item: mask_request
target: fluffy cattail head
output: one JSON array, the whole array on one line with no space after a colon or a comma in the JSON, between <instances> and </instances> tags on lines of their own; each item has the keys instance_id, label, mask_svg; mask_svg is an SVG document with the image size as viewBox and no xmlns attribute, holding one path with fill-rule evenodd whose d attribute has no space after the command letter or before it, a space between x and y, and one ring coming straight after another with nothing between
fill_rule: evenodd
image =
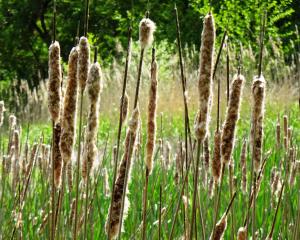
<instances>
[{"instance_id":1,"label":"fluffy cattail head","mask_svg":"<svg viewBox=\"0 0 300 240\"><path fill-rule=\"evenodd\" d=\"M100 92L101 92L102 88L102 81L101 83L102 73L101 68L98 62L92 64L89 71L89 75L87 83L88 85L88 95L90 99L91 102L94 102L98 100Z\"/></svg>"},{"instance_id":2,"label":"fluffy cattail head","mask_svg":"<svg viewBox=\"0 0 300 240\"><path fill-rule=\"evenodd\" d=\"M72 151L74 143L75 133L76 114L77 94L77 71L78 51L78 47L73 47L70 53L68 65L69 69L68 74L68 79L66 91L64 98L63 114L62 121L62 132L60 142L60 148L62 157L64 162L67 163L70 161L72 155Z\"/></svg>"},{"instance_id":3,"label":"fluffy cattail head","mask_svg":"<svg viewBox=\"0 0 300 240\"><path fill-rule=\"evenodd\" d=\"M62 166L62 159L60 151L59 145L61 134L61 127L60 123L58 123L55 125L54 132L53 147L52 152L53 150L53 160L52 158L54 169L54 183L56 188L59 188L61 184Z\"/></svg>"},{"instance_id":4,"label":"fluffy cattail head","mask_svg":"<svg viewBox=\"0 0 300 240\"><path fill-rule=\"evenodd\" d=\"M157 97L157 79L158 81L157 72L157 63L155 59L155 55L154 55L153 56L153 60L151 66L151 83L149 92L148 113L147 133L147 137L146 152L147 150L146 159L146 166L149 173L150 174L152 170L153 161L153 157L155 145L156 133L156 119Z\"/></svg>"},{"instance_id":5,"label":"fluffy cattail head","mask_svg":"<svg viewBox=\"0 0 300 240\"><path fill-rule=\"evenodd\" d=\"M15 128L17 121L16 116L14 115L10 115L9 118L9 128L11 129Z\"/></svg>"},{"instance_id":6,"label":"fluffy cattail head","mask_svg":"<svg viewBox=\"0 0 300 240\"><path fill-rule=\"evenodd\" d=\"M209 141L207 136L204 141L204 164L206 172L208 172L209 168L210 155L209 146Z\"/></svg>"},{"instance_id":7,"label":"fluffy cattail head","mask_svg":"<svg viewBox=\"0 0 300 240\"><path fill-rule=\"evenodd\" d=\"M4 114L5 110L4 101L0 101L0 128L3 124Z\"/></svg>"},{"instance_id":8,"label":"fluffy cattail head","mask_svg":"<svg viewBox=\"0 0 300 240\"><path fill-rule=\"evenodd\" d=\"M253 153L254 168L256 172L258 172L260 168L261 157L262 153L263 133L263 125L264 111L265 89L265 80L263 76L259 76L261 77L255 77L253 81L252 88L252 120L251 125L252 123L251 134L251 140Z\"/></svg>"},{"instance_id":9,"label":"fluffy cattail head","mask_svg":"<svg viewBox=\"0 0 300 240\"><path fill-rule=\"evenodd\" d=\"M214 137L214 155L213 157L211 166L212 174L214 178L215 183L219 183L220 178L221 174L221 137L221 133L218 131L216 131Z\"/></svg>"},{"instance_id":10,"label":"fluffy cattail head","mask_svg":"<svg viewBox=\"0 0 300 240\"><path fill-rule=\"evenodd\" d=\"M61 101L61 83L62 79L60 59L60 47L59 43L56 41L50 45L49 52L49 72L48 93L48 107L52 121L57 122L59 118Z\"/></svg>"},{"instance_id":11,"label":"fluffy cattail head","mask_svg":"<svg viewBox=\"0 0 300 240\"><path fill-rule=\"evenodd\" d=\"M223 236L225 232L227 225L227 217L225 213L216 225L215 228L215 233L212 233L211 237L210 235L210 240L218 240L223 239Z\"/></svg>"},{"instance_id":12,"label":"fluffy cattail head","mask_svg":"<svg viewBox=\"0 0 300 240\"><path fill-rule=\"evenodd\" d=\"M240 227L238 231L237 238L237 240L246 240L247 238L247 229L244 227Z\"/></svg>"},{"instance_id":13,"label":"fluffy cattail head","mask_svg":"<svg viewBox=\"0 0 300 240\"><path fill-rule=\"evenodd\" d=\"M215 29L213 16L209 13L204 19L204 20L200 53L200 69L198 85L199 97L199 109L196 117L194 126L195 130L195 135L199 141L203 141L208 131L209 121L211 119L209 118L212 100L212 84L213 64L213 60L215 37Z\"/></svg>"},{"instance_id":14,"label":"fluffy cattail head","mask_svg":"<svg viewBox=\"0 0 300 240\"><path fill-rule=\"evenodd\" d=\"M90 47L88 41L89 40L85 37L81 37L79 43L79 47L78 66L77 75L81 91L84 91L88 77L89 68L90 60Z\"/></svg>"},{"instance_id":15,"label":"fluffy cattail head","mask_svg":"<svg viewBox=\"0 0 300 240\"><path fill-rule=\"evenodd\" d=\"M153 40L153 33L155 32L156 28L156 26L154 22L148 18L143 18L140 23L139 26L139 39L141 46L142 50L143 49L147 46L149 46L152 44Z\"/></svg>"},{"instance_id":16,"label":"fluffy cattail head","mask_svg":"<svg viewBox=\"0 0 300 240\"><path fill-rule=\"evenodd\" d=\"M123 106L121 114L121 119L122 125L126 120L127 116L129 107L129 98L127 94L127 92L125 92L124 97ZM122 107L122 97L120 100L120 107Z\"/></svg>"},{"instance_id":17,"label":"fluffy cattail head","mask_svg":"<svg viewBox=\"0 0 300 240\"><path fill-rule=\"evenodd\" d=\"M222 136L221 150L222 152L222 159L223 163L227 164L230 160L234 146L236 124L239 117L239 111L241 99L242 90L244 81L244 76L240 74L235 76L234 77L231 86L229 102L226 115L226 119L223 127Z\"/></svg>"}]
</instances>

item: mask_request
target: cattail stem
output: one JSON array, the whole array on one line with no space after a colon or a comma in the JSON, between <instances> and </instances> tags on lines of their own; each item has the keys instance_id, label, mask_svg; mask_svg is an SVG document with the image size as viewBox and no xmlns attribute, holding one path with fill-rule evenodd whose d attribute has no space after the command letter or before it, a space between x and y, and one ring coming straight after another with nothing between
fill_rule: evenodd
<instances>
[{"instance_id":1,"label":"cattail stem","mask_svg":"<svg viewBox=\"0 0 300 240\"><path fill-rule=\"evenodd\" d=\"M256 173L254 170L253 186L253 191L254 197L253 201L252 216L252 239L256 240L254 239L256 239L255 233L256 229L255 221L256 223L256 196L255 198L256 194Z\"/></svg>"},{"instance_id":2,"label":"cattail stem","mask_svg":"<svg viewBox=\"0 0 300 240\"><path fill-rule=\"evenodd\" d=\"M54 173L54 150L55 128L55 123L56 122L52 121L52 148L51 146L52 152L51 150L52 155L51 159L52 165L52 184L51 182L52 187L51 192L52 210L52 217L51 228L51 232L50 239L53 240L55 239L55 194Z\"/></svg>"},{"instance_id":3,"label":"cattail stem","mask_svg":"<svg viewBox=\"0 0 300 240\"><path fill-rule=\"evenodd\" d=\"M131 46L131 41L132 29L133 28L129 27L128 32L128 38L127 53L125 67L123 82L120 111L119 120L118 130L117 143L116 155L114 160L115 160L114 164L113 177L111 196L110 206L112 206L113 200L113 195L115 188L116 175L117 175L118 160L120 144L121 135L122 123L122 116L124 104L124 99L126 88L127 82L128 70L130 62ZM110 229L110 228L111 220L110 222L112 212L112 208L109 209L108 225L108 229ZM108 232L108 239L110 239L110 235L111 233L109 230Z\"/></svg>"},{"instance_id":4,"label":"cattail stem","mask_svg":"<svg viewBox=\"0 0 300 240\"><path fill-rule=\"evenodd\" d=\"M76 188L75 213L74 226L73 235L73 239L76 240L77 238L77 232L78 214L78 210L79 192L79 184L80 166L81 150L81 146L82 128L82 124L83 106L83 96L84 90L82 87L80 95L80 102L79 117L79 121L78 140L78 150L77 154L76 173Z\"/></svg>"},{"instance_id":5,"label":"cattail stem","mask_svg":"<svg viewBox=\"0 0 300 240\"><path fill-rule=\"evenodd\" d=\"M147 167L146 166L145 173L145 185L144 189L143 204L143 220L142 225L143 223L142 230L142 239L145 240L146 238L146 221L147 205L147 199L148 185L149 175L149 171Z\"/></svg>"},{"instance_id":6,"label":"cattail stem","mask_svg":"<svg viewBox=\"0 0 300 240\"><path fill-rule=\"evenodd\" d=\"M281 187L279 198L276 209L275 215L272 223L272 227L270 232L268 236L268 239L272 239L273 234L275 226L277 216L279 208L282 198L283 191L285 183L284 181Z\"/></svg>"},{"instance_id":7,"label":"cattail stem","mask_svg":"<svg viewBox=\"0 0 300 240\"><path fill-rule=\"evenodd\" d=\"M227 216L232 205L236 196L236 191L231 198L231 200L226 210L225 215Z\"/></svg>"},{"instance_id":8,"label":"cattail stem","mask_svg":"<svg viewBox=\"0 0 300 240\"><path fill-rule=\"evenodd\" d=\"M218 217L219 208L221 195L222 188L224 175L225 170L225 166L226 166L224 162L222 165L220 180L220 183L218 191L217 200L216 204L214 220L213 225L213 238L211 239L214 239L215 233L215 229Z\"/></svg>"},{"instance_id":9,"label":"cattail stem","mask_svg":"<svg viewBox=\"0 0 300 240\"><path fill-rule=\"evenodd\" d=\"M86 0L85 12L85 16L84 31L84 36L87 37L88 27L89 10L89 0Z\"/></svg>"},{"instance_id":10,"label":"cattail stem","mask_svg":"<svg viewBox=\"0 0 300 240\"><path fill-rule=\"evenodd\" d=\"M140 59L139 63L138 72L137 82L135 94L134 105L134 110L137 106L139 94L139 90L141 78L141 76L143 64L144 50L146 49L142 48L140 54Z\"/></svg>"},{"instance_id":11,"label":"cattail stem","mask_svg":"<svg viewBox=\"0 0 300 240\"><path fill-rule=\"evenodd\" d=\"M193 201L192 206L192 213L190 231L190 235L189 233L190 238L193 238L193 230L194 224L196 217L196 199L198 186L199 170L200 158L201 146L201 142L199 139L197 142L197 159L195 172L194 183ZM202 231L202 239L205 239L204 234L204 227L201 221ZM201 205L199 205L200 211L201 216ZM196 223L195 225L196 229L197 229ZM200 198L199 201L200 203Z\"/></svg>"}]
</instances>

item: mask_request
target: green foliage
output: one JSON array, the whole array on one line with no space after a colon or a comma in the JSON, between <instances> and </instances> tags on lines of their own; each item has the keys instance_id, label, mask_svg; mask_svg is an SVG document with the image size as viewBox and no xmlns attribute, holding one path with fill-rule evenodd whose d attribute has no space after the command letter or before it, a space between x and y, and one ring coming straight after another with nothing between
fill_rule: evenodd
<instances>
[{"instance_id":1,"label":"green foliage","mask_svg":"<svg viewBox=\"0 0 300 240\"><path fill-rule=\"evenodd\" d=\"M0 83L3 90L2 82L14 79L26 79L31 90L37 86L40 80L47 78L47 53L52 34L52 10L53 0L25 0L19 1L8 0L0 2ZM165 41L169 43L169 51L175 47L176 32L174 14L174 2L165 0L139 1L126 0L122 1L113 0L99 1L90 1L89 36L93 45L99 46L99 52L104 64L108 65L114 56L118 57L116 43L120 41L124 47L127 41L127 29L131 23L133 30L133 39L138 41L138 25L146 10L150 10L150 17L157 23L156 44ZM236 44L240 42L244 45L251 44L256 51L261 15L263 11L267 9L268 15L266 38L281 39L283 49L287 54L295 51L291 42L296 40L295 27L299 18L300 6L296 0L277 0L267 1L251 0L247 1L231 0L220 1L212 0L212 11L216 20L217 34L220 38L225 29L227 29L232 42ZM84 12L84 1L74 0L56 0L57 12L57 38L61 44L62 56L63 61L67 61L69 52L76 41L77 28L79 27L79 35L83 34ZM182 35L182 43L189 46L196 45L196 49L199 49L202 26L202 18L209 10L209 0L185 0L177 2Z\"/></svg>"}]
</instances>

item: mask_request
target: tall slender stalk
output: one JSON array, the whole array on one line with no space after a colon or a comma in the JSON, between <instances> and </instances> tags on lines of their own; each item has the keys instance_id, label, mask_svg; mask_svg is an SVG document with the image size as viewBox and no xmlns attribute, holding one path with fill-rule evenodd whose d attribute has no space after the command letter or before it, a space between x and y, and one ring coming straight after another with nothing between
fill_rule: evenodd
<instances>
[{"instance_id":1,"label":"tall slender stalk","mask_svg":"<svg viewBox=\"0 0 300 240\"><path fill-rule=\"evenodd\" d=\"M120 143L121 136L122 122L122 115L124 104L124 99L126 88L127 82L128 70L130 63L131 45L131 41L132 29L130 26L128 29L128 38L127 53L125 67L124 74L122 91L121 102L119 117L118 133L117 140L117 146L116 153L114 161L113 179L112 186L110 206L112 206L113 202L113 194L115 190L115 184L117 172ZM108 229L110 229L111 221L112 208L109 209L108 222ZM110 239L111 235L110 237L111 232L109 230L108 233L108 239Z\"/></svg>"}]
</instances>

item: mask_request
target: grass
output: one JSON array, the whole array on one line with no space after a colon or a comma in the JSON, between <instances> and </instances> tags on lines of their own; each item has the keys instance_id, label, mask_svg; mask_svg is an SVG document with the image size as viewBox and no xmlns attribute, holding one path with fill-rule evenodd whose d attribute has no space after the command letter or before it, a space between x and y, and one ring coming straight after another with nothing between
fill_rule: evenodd
<instances>
[{"instance_id":1,"label":"grass","mask_svg":"<svg viewBox=\"0 0 300 240\"><path fill-rule=\"evenodd\" d=\"M162 184L162 208L166 207L166 212L162 220L162 239L166 239L170 231L171 222L179 188L174 179L174 163L168 170L160 167L160 154L156 154L153 172L149 179L147 239L156 239L158 235L159 189L159 185ZM264 153L272 149L272 153L267 162L260 190L256 203L256 210L257 214L256 225L260 235L265 237L271 226L275 210L270 208L270 188L269 181L271 167L279 164L280 159L284 157L284 152L275 150L275 134L277 115L280 114L281 118L285 111L278 112L277 105L269 102L266 108L264 147ZM50 206L49 198L50 193L47 181L48 176L36 169L35 167L23 212L23 237L29 239L47 239L50 230L48 225L40 236L36 234L44 216ZM142 131L142 149L139 155L135 155L133 164L131 181L129 185L129 197L131 204L124 226L125 231L122 235L124 239L129 239L133 236L140 236L141 232L142 208L142 191L144 184L144 146L146 141L145 122L145 116L143 116ZM237 230L243 223L246 212L247 200L247 195L243 195L240 189L241 170L239 166L239 159L243 137L248 138L250 122L249 107L245 98L242 104L241 120L239 120L235 149L233 155L235 166L234 175L238 178L237 196L234 202L233 208L235 212L235 229ZM99 160L101 167L107 167L110 182L112 178L112 167L110 163L112 159L112 147L115 143L117 134L117 125L111 116L101 115L98 139L99 153ZM282 224L282 219L287 219L287 226L296 219L297 211L297 197L300 185L299 172L295 187L288 188L283 197L282 206L279 210L273 237L278 238L279 232L286 238L291 239L291 231ZM93 236L98 239L105 239L105 231L104 226L110 201L104 194L103 177L100 173L93 204L93 212L91 222L88 226L88 235L91 236L91 228L93 228ZM184 127L182 121L182 113L179 109L177 116L167 112L162 115L164 141L168 140L172 144L171 158L173 160L178 136L182 139L184 135ZM13 224L13 196L10 188L5 189L3 205L0 211L1 229L1 234L4 239L9 238ZM51 126L47 123L30 124L29 142L37 142L42 132L46 143L50 144L51 134ZM300 124L298 120L299 112L298 106L296 104L288 106L289 124L293 127L294 145L300 145ZM210 234L212 227L214 202L208 198L207 191L201 191L204 208L204 214L206 218L206 234ZM71 230L66 221L70 210L70 204L75 192L66 194L62 208L64 219L60 222L65 224L64 231L60 231L61 236L71 238ZM219 218L225 210L230 199L228 173L226 169L223 183L222 198L220 205ZM182 211L180 211L173 236L179 237L184 232ZM251 156L247 154L248 182L250 177ZM25 139L27 124L23 125L22 143ZM225 239L229 239L231 233L228 228L225 234ZM103 156L106 139L108 148L105 156ZM190 176L189 189L193 189L193 182ZM160 137L160 127L158 123L158 137ZM122 130L122 140L125 135L125 129ZM198 237L201 231L198 225ZM197 221L199 217L197 213Z\"/></svg>"}]
</instances>

